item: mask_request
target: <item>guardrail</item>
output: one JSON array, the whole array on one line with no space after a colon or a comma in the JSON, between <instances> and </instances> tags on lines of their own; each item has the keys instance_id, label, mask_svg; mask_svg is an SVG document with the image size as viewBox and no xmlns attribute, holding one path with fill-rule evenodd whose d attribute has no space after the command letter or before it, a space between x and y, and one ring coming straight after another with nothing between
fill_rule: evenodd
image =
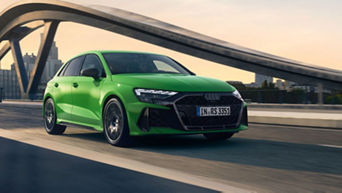
<instances>
[{"instance_id":1,"label":"guardrail","mask_svg":"<svg viewBox=\"0 0 342 193\"><path fill-rule=\"evenodd\" d=\"M3 92L3 88L0 88L0 104L2 101L3 95L2 94Z\"/></svg>"},{"instance_id":2,"label":"guardrail","mask_svg":"<svg viewBox=\"0 0 342 193\"><path fill-rule=\"evenodd\" d=\"M321 110L342 111L342 105L338 104L288 104L270 103L248 103L248 108L251 109L271 109L275 110L280 109L288 109L299 110L303 109L310 110Z\"/></svg>"},{"instance_id":3,"label":"guardrail","mask_svg":"<svg viewBox=\"0 0 342 193\"><path fill-rule=\"evenodd\" d=\"M342 109L342 105L327 105L305 104L255 104L251 103L253 104L248 104L248 117L249 123L265 124L280 125L312 127L335 129L342 129L342 117L341 113ZM6 99L0 106L2 108L29 108L33 110L37 110L41 111L42 107L42 101L20 100L10 100Z\"/></svg>"},{"instance_id":4,"label":"guardrail","mask_svg":"<svg viewBox=\"0 0 342 193\"><path fill-rule=\"evenodd\" d=\"M265 103L291 104L317 104L318 102L318 98L317 93L313 92L314 91L309 92L299 89L290 91L282 90L267 89L263 90L239 90L244 99L248 102ZM335 92L330 92L332 93L323 93L323 100L325 104L342 104L342 94L340 91L339 93Z\"/></svg>"}]
</instances>

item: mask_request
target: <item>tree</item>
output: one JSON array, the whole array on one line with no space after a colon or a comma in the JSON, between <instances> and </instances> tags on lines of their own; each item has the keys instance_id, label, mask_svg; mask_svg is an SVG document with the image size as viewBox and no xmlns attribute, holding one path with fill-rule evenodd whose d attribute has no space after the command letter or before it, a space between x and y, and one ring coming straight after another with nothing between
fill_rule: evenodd
<instances>
[{"instance_id":1,"label":"tree","mask_svg":"<svg viewBox=\"0 0 342 193\"><path fill-rule=\"evenodd\" d=\"M267 89L268 88L268 84L266 80L262 83L261 88L263 89Z\"/></svg>"}]
</instances>

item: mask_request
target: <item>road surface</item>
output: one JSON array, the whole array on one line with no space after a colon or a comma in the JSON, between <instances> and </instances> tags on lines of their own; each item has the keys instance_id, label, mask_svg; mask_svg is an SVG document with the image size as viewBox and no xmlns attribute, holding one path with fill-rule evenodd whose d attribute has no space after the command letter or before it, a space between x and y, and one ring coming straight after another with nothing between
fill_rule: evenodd
<instances>
[{"instance_id":1,"label":"road surface","mask_svg":"<svg viewBox=\"0 0 342 193\"><path fill-rule=\"evenodd\" d=\"M222 142L208 142L200 135L186 136L153 137L139 138L137 143L131 148L121 148L110 146L101 133L90 130L73 127L68 127L64 135L58 136L49 135L44 131L40 108L25 105L21 106L0 105L0 189L6 192L98 192L144 192L214 192L218 191L235 192L322 192L342 193L342 130L264 125L250 125L249 130L236 134L231 140Z\"/></svg>"}]
</instances>

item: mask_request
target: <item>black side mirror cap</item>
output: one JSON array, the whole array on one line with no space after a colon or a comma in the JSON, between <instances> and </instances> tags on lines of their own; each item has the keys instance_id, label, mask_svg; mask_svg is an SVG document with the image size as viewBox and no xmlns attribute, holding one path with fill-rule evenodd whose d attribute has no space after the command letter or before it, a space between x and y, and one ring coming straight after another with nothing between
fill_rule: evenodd
<instances>
[{"instance_id":1,"label":"black side mirror cap","mask_svg":"<svg viewBox=\"0 0 342 193\"><path fill-rule=\"evenodd\" d=\"M96 80L99 79L99 72L97 68L88 68L90 69L85 69L81 71L81 76L85 76L92 77Z\"/></svg>"}]
</instances>

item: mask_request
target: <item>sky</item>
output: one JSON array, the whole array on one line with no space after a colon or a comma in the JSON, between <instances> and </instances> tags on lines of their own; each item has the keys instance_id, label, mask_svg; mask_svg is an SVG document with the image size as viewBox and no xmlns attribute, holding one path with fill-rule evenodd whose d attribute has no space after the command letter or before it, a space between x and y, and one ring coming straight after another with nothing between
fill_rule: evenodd
<instances>
[{"instance_id":1,"label":"sky","mask_svg":"<svg viewBox=\"0 0 342 193\"><path fill-rule=\"evenodd\" d=\"M336 0L218 0L123 0L97 0L96 4L104 5L119 8L137 13L157 19L232 43L253 49L315 65L342 70L342 0ZM197 58L130 38L110 32L74 23L60 23L55 39L59 50L60 58L64 62L75 55L88 50L108 49L113 50L131 50L153 52L168 55L183 64L197 74L224 80L235 80L247 83L254 81L254 74L244 71ZM43 30L39 30L21 41L22 53L37 53L39 42L39 34ZM8 68L13 61L9 53L1 62L1 68ZM0 11L18 0L1 0ZM71 2L85 4L95 4L92 0L67 0Z\"/></svg>"}]
</instances>

